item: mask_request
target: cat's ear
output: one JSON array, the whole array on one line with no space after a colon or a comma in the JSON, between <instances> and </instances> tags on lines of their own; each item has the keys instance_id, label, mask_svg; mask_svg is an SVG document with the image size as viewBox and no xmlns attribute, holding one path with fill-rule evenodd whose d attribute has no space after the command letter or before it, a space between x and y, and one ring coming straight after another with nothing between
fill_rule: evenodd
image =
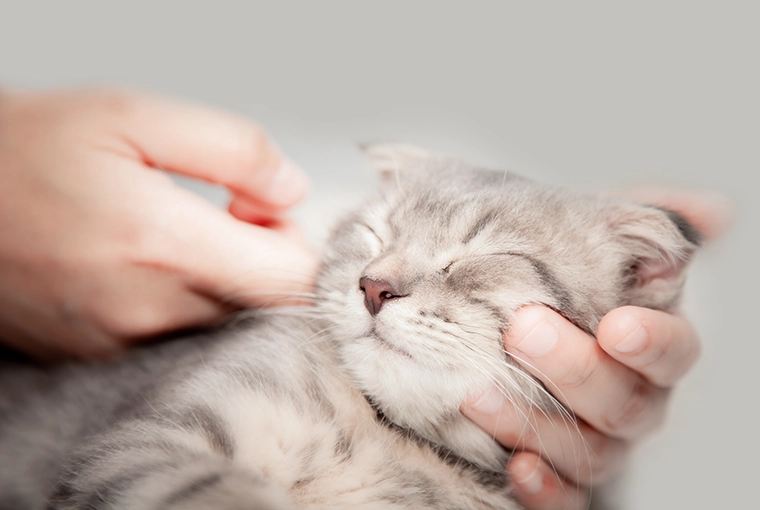
<instances>
[{"instance_id":1,"label":"cat's ear","mask_svg":"<svg viewBox=\"0 0 760 510\"><path fill-rule=\"evenodd\" d=\"M416 146L398 143L387 143L379 143L363 144L359 146L372 165L378 172L383 182L388 183L397 183L407 176L424 171L428 166L433 157L429 152Z\"/></svg>"},{"instance_id":2,"label":"cat's ear","mask_svg":"<svg viewBox=\"0 0 760 510\"><path fill-rule=\"evenodd\" d=\"M625 263L623 269L627 284L624 293L631 304L666 310L674 307L677 303L684 280L684 271L694 253L700 246L703 238L700 232L681 215L673 211L652 206L625 204L615 207L613 211L608 211L608 222L618 243L622 247Z\"/></svg>"}]
</instances>

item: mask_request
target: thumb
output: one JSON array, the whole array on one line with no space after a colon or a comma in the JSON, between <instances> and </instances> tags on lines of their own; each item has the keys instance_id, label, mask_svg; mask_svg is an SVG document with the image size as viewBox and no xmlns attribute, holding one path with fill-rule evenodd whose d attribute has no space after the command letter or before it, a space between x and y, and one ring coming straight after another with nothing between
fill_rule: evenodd
<instances>
[{"instance_id":1,"label":"thumb","mask_svg":"<svg viewBox=\"0 0 760 510\"><path fill-rule=\"evenodd\" d=\"M213 296L222 303L245 307L303 303L311 300L317 268L317 258L297 236L289 235L288 229L278 230L249 224L233 218L228 214L203 203L191 212L184 210L195 217L188 218L186 213L178 224L183 230L175 229L173 234L180 237L180 248L174 263L189 277L189 284L200 293Z\"/></svg>"},{"instance_id":2,"label":"thumb","mask_svg":"<svg viewBox=\"0 0 760 510\"><path fill-rule=\"evenodd\" d=\"M306 175L297 165L285 158L258 125L246 118L218 110L134 92L111 91L102 93L110 100L118 103L119 125L130 142L147 164L169 171L223 185L231 190L236 197L246 197L252 202L264 207L279 210L292 206L304 196L307 188Z\"/></svg>"}]
</instances>

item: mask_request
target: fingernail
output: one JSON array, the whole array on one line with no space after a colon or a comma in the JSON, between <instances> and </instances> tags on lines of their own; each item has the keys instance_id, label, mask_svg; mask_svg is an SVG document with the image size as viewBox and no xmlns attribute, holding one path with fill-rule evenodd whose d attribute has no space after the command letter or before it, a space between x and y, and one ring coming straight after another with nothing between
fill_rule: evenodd
<instances>
[{"instance_id":1,"label":"fingernail","mask_svg":"<svg viewBox=\"0 0 760 510\"><path fill-rule=\"evenodd\" d=\"M307 180L305 172L296 164L290 160L284 159L278 171L275 173L266 190L266 194L272 202L279 204L286 205L292 204L301 198L305 191L307 184Z\"/></svg>"},{"instance_id":2,"label":"fingernail","mask_svg":"<svg viewBox=\"0 0 760 510\"><path fill-rule=\"evenodd\" d=\"M521 491L525 493L530 495L537 494L542 491L543 485L543 478L540 473L538 468L535 468L528 477L522 480L515 480L520 487Z\"/></svg>"},{"instance_id":3,"label":"fingernail","mask_svg":"<svg viewBox=\"0 0 760 510\"><path fill-rule=\"evenodd\" d=\"M476 397L473 403L467 406L479 414L486 415L491 415L495 414L501 410L504 397L500 391L495 387L492 387L485 391L478 397Z\"/></svg>"},{"instance_id":4,"label":"fingernail","mask_svg":"<svg viewBox=\"0 0 760 510\"><path fill-rule=\"evenodd\" d=\"M646 343L648 336L647 332L643 326L639 326L638 328L626 336L623 341L622 341L615 346L616 350L621 353L631 353L640 350Z\"/></svg>"},{"instance_id":5,"label":"fingernail","mask_svg":"<svg viewBox=\"0 0 760 510\"><path fill-rule=\"evenodd\" d=\"M536 357L541 356L547 353L554 347L558 340L559 336L559 332L556 325L543 321L534 327L515 347L524 353L532 357Z\"/></svg>"}]
</instances>

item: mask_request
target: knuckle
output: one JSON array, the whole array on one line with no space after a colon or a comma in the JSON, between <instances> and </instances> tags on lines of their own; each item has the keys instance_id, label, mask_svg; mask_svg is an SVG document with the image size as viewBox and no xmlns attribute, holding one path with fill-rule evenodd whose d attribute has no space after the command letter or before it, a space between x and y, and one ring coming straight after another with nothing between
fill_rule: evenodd
<instances>
[{"instance_id":1,"label":"knuckle","mask_svg":"<svg viewBox=\"0 0 760 510\"><path fill-rule=\"evenodd\" d=\"M495 424L493 424L495 436L500 443L512 449L519 450L525 449L530 450L534 449L541 443L538 440L537 425L534 418L523 411L519 414L526 418L520 419L511 413L501 414Z\"/></svg>"},{"instance_id":2,"label":"knuckle","mask_svg":"<svg viewBox=\"0 0 760 510\"><path fill-rule=\"evenodd\" d=\"M570 364L569 369L559 378L559 385L561 389L568 390L579 390L587 385L596 372L600 362L600 359L594 349L588 349L579 355L574 362Z\"/></svg>"},{"instance_id":3,"label":"knuckle","mask_svg":"<svg viewBox=\"0 0 760 510\"><path fill-rule=\"evenodd\" d=\"M154 220L152 224L148 223L149 219L142 216L142 213L124 224L118 233L114 233L114 250L109 255L115 263L125 267L165 267L171 259L171 249L177 245L173 235L162 235L166 232L171 232L174 222L172 213L168 210L167 213Z\"/></svg>"},{"instance_id":4,"label":"knuckle","mask_svg":"<svg viewBox=\"0 0 760 510\"><path fill-rule=\"evenodd\" d=\"M141 238L133 247L133 251L118 259L117 266L124 280L118 289L109 289L106 295L91 304L92 314L101 328L111 337L122 340L137 339L159 334L169 330L176 326L175 319L170 312L172 305L171 300L167 301L177 277L181 272L172 261L157 255L160 244Z\"/></svg>"},{"instance_id":5,"label":"knuckle","mask_svg":"<svg viewBox=\"0 0 760 510\"><path fill-rule=\"evenodd\" d=\"M643 360L639 365L639 369L654 369L670 356L669 355L672 348L672 343L665 341L650 341L644 351L638 356Z\"/></svg>"},{"instance_id":6,"label":"knuckle","mask_svg":"<svg viewBox=\"0 0 760 510\"><path fill-rule=\"evenodd\" d=\"M654 384L661 387L670 387L683 377L695 363L701 354L701 345L697 336L692 334L666 332L654 335L646 351L640 355L640 362L634 365L636 369L640 371Z\"/></svg>"},{"instance_id":7,"label":"knuckle","mask_svg":"<svg viewBox=\"0 0 760 510\"><path fill-rule=\"evenodd\" d=\"M121 341L143 338L162 333L171 329L175 325L165 303L156 301L144 296L134 296L130 299L126 294L121 292L116 295L106 295L95 302L90 302L90 313L101 330L109 337Z\"/></svg>"},{"instance_id":8,"label":"knuckle","mask_svg":"<svg viewBox=\"0 0 760 510\"><path fill-rule=\"evenodd\" d=\"M537 441L538 437L534 427L530 423L527 426L523 427L518 431L508 431L503 438L505 444L517 449L521 448L525 448L529 449L534 448L540 443Z\"/></svg>"},{"instance_id":9,"label":"knuckle","mask_svg":"<svg viewBox=\"0 0 760 510\"><path fill-rule=\"evenodd\" d=\"M592 444L587 444L587 447L580 454L578 469L578 481L588 483L592 482L596 483L605 481L612 477L616 472L616 468L618 464L619 453L616 442L614 440L598 435L598 439L594 440Z\"/></svg>"},{"instance_id":10,"label":"knuckle","mask_svg":"<svg viewBox=\"0 0 760 510\"><path fill-rule=\"evenodd\" d=\"M236 135L237 139L235 144L233 157L236 164L235 166L241 169L237 175L238 183L244 182L248 180L249 176L248 172L255 171L265 171L271 168L273 171L279 164L279 155L273 149L265 132L257 124L247 121L241 120L236 129Z\"/></svg>"},{"instance_id":11,"label":"knuckle","mask_svg":"<svg viewBox=\"0 0 760 510\"><path fill-rule=\"evenodd\" d=\"M679 380L695 365L702 355L702 346L697 337L687 348L687 352L683 357L682 365L679 368L679 370L675 370L671 383L672 384Z\"/></svg>"},{"instance_id":12,"label":"knuckle","mask_svg":"<svg viewBox=\"0 0 760 510\"><path fill-rule=\"evenodd\" d=\"M661 363L662 367L655 374L653 378L655 383L662 387L670 387L674 385L695 365L701 354L701 345L698 339L696 338L685 340L679 348L673 348L666 352L668 356L667 362Z\"/></svg>"},{"instance_id":13,"label":"knuckle","mask_svg":"<svg viewBox=\"0 0 760 510\"><path fill-rule=\"evenodd\" d=\"M633 378L630 386L623 397L616 399L615 404L609 408L602 416L601 425L604 432L620 437L633 435L646 424L647 420L656 417L648 412L657 390L642 378L637 376Z\"/></svg>"},{"instance_id":14,"label":"knuckle","mask_svg":"<svg viewBox=\"0 0 760 510\"><path fill-rule=\"evenodd\" d=\"M150 304L133 304L122 309L115 313L109 314L106 324L109 333L118 338L130 339L150 336L167 330L170 326L164 313L158 306Z\"/></svg>"},{"instance_id":15,"label":"knuckle","mask_svg":"<svg viewBox=\"0 0 760 510\"><path fill-rule=\"evenodd\" d=\"M572 434L569 443L565 444L563 455L568 461L565 475L577 483L586 484L594 483L608 479L619 470L625 447L625 443L619 440L605 435L583 422L579 422L576 430L577 434Z\"/></svg>"}]
</instances>

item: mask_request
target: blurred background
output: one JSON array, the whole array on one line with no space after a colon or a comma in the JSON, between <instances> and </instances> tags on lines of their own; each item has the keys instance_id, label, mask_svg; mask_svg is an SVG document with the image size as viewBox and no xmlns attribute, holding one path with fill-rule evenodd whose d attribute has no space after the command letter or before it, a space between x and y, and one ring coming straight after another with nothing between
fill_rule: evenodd
<instances>
[{"instance_id":1,"label":"blurred background","mask_svg":"<svg viewBox=\"0 0 760 510\"><path fill-rule=\"evenodd\" d=\"M3 2L0 6L0 85L37 88L101 84L130 86L229 109L255 118L311 176L313 192L297 212L313 242L319 243L333 217L359 201L375 184L356 147L357 141L400 140L497 168L505 167L546 182L586 190L662 185L720 191L734 202L739 216L733 229L698 255L687 290L684 310L701 332L705 349L700 363L676 391L669 422L663 430L640 445L624 478L614 488L612 509L747 508L756 506L757 458L760 453L756 405L760 374L760 344L754 316L758 302L758 172L760 168L760 4L749 2L533 2L217 2L200 3L134 0L127 2ZM226 194L217 188L182 181L222 206Z\"/></svg>"}]
</instances>

